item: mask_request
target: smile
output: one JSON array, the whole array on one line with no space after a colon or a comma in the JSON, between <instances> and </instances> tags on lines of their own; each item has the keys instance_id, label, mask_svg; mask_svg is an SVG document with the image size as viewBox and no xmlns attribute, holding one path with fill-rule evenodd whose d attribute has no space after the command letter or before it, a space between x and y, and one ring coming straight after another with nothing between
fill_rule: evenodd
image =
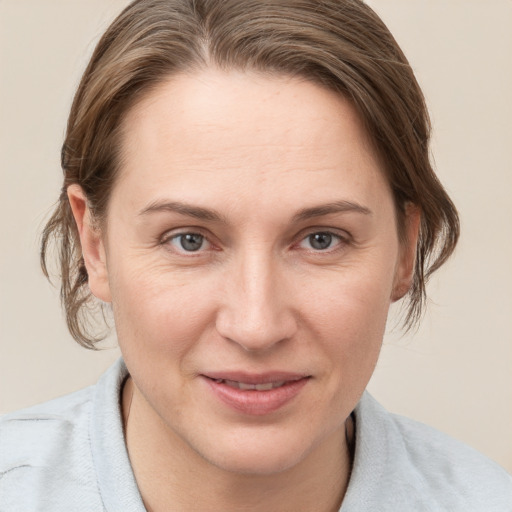
<instances>
[{"instance_id":1,"label":"smile","mask_svg":"<svg viewBox=\"0 0 512 512\"><path fill-rule=\"evenodd\" d=\"M237 389L244 390L267 391L278 388L283 386L287 381L270 382L257 384L248 383L231 380L220 379L216 379L215 382L224 384L230 387Z\"/></svg>"},{"instance_id":2,"label":"smile","mask_svg":"<svg viewBox=\"0 0 512 512\"><path fill-rule=\"evenodd\" d=\"M235 375L202 375L203 379L212 394L220 405L234 412L245 415L258 416L266 415L275 412L294 400L311 380L311 376L279 373L280 374L256 375L239 374Z\"/></svg>"}]
</instances>

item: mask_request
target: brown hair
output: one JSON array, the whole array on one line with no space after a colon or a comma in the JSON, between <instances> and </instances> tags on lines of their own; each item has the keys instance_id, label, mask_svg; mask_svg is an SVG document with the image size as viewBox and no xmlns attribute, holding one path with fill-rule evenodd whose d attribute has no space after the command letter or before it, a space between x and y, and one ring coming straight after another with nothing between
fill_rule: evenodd
<instances>
[{"instance_id":1,"label":"brown hair","mask_svg":"<svg viewBox=\"0 0 512 512\"><path fill-rule=\"evenodd\" d=\"M95 219L103 220L119 166L120 127L127 112L141 97L172 74L213 65L223 69L243 69L300 76L338 92L353 103L381 160L394 197L401 237L405 207L409 202L417 205L422 212L413 282L408 294L408 307L404 322L408 329L419 320L425 299L425 283L430 274L440 267L454 250L459 234L459 224L456 209L434 173L429 158L430 123L423 96L408 62L393 37L378 16L360 0L135 0L119 15L100 40L86 69L73 101L62 151L63 187L59 202L43 233L41 255L42 269L47 276L48 245L53 238L59 247L61 274L61 297L71 335L82 345L92 349L97 338L88 331L89 310L96 303L87 286L88 277L82 256L79 238L66 193L67 186L76 183L82 186Z\"/></svg>"}]
</instances>

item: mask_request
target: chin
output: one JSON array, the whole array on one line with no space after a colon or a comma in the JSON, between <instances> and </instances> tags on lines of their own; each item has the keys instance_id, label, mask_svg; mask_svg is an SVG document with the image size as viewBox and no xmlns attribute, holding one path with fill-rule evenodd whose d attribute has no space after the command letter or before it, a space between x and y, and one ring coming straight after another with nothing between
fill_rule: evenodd
<instances>
[{"instance_id":1,"label":"chin","mask_svg":"<svg viewBox=\"0 0 512 512\"><path fill-rule=\"evenodd\" d=\"M298 465L302 459L303 454L294 452L264 453L254 450L246 451L240 450L236 453L220 454L217 458L214 454L207 462L226 472L244 475L252 475L267 476L281 473Z\"/></svg>"},{"instance_id":2,"label":"chin","mask_svg":"<svg viewBox=\"0 0 512 512\"><path fill-rule=\"evenodd\" d=\"M286 471L300 464L314 448L316 443L308 442L305 435L299 433L291 434L282 427L254 427L267 432L249 432L228 434L223 440L218 439L212 444L208 443L208 447L204 451L193 447L201 457L214 466L227 472L241 474L262 475L271 475Z\"/></svg>"}]
</instances>

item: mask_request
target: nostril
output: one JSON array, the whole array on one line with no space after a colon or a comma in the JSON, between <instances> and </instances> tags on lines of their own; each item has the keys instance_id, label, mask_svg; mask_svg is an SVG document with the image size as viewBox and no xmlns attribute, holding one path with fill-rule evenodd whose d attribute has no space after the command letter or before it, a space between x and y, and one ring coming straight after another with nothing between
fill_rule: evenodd
<instances>
[{"instance_id":1,"label":"nostril","mask_svg":"<svg viewBox=\"0 0 512 512\"><path fill-rule=\"evenodd\" d=\"M225 290L225 302L217 312L216 323L216 328L218 332L225 340L239 345L246 351L255 351L266 350L294 336L297 329L296 321L289 300L282 288L276 291L276 280L263 279L257 287L255 283L234 289Z\"/></svg>"}]
</instances>

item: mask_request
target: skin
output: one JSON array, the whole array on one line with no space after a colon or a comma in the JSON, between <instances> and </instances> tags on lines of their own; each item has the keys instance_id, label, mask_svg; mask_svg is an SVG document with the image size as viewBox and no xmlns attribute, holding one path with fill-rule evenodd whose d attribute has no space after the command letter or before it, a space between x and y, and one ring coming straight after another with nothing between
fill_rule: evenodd
<instances>
[{"instance_id":1,"label":"skin","mask_svg":"<svg viewBox=\"0 0 512 512\"><path fill-rule=\"evenodd\" d=\"M408 290L414 263L419 214L413 206L407 209L405 230L409 242L399 244L392 194L353 107L340 96L302 79L210 70L175 76L147 95L124 119L122 171L110 199L107 218L102 230L95 228L80 186L69 186L68 194L78 226L92 294L112 304L119 343L132 379L125 388L126 441L134 472L148 510L194 510L227 511L236 510L325 511L338 510L347 486L351 462L345 439L345 423L367 385L378 358L390 304ZM300 393L274 413L257 416L237 413L217 400L201 377L205 372L237 370L256 373L279 369L310 376ZM216 218L200 218L189 211L158 207L177 202L215 212ZM199 250L186 252L181 245L183 233L197 233L205 238ZM331 242L321 248L312 244L314 233L331 233Z\"/></svg>"}]
</instances>

